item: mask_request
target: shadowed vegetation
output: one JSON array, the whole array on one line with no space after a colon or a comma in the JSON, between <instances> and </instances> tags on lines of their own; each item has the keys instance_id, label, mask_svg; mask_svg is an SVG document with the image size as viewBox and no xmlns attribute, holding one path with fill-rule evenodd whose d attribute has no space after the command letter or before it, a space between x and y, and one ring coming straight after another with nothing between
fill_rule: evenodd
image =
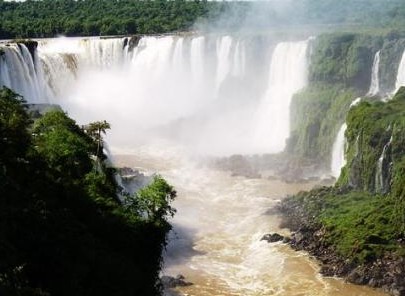
<instances>
[{"instance_id":1,"label":"shadowed vegetation","mask_svg":"<svg viewBox=\"0 0 405 296\"><path fill-rule=\"evenodd\" d=\"M3 88L0 93L0 295L160 295L158 276L161 264L161 253L166 241L166 234L170 227L166 219L175 213L170 204L176 194L173 188L158 176L137 195L127 196L124 202L119 197L119 189L114 179L115 170L105 165L103 161L101 132L110 127L107 122L95 123L97 137L81 128L62 111L54 110L33 121L29 117L23 100L10 90Z\"/></svg>"}]
</instances>

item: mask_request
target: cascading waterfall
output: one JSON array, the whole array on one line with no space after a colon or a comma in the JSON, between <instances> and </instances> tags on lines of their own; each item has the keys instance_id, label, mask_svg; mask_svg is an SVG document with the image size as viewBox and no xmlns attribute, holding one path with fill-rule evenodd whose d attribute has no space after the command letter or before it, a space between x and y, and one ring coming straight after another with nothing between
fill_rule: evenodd
<instances>
[{"instance_id":1,"label":"cascading waterfall","mask_svg":"<svg viewBox=\"0 0 405 296\"><path fill-rule=\"evenodd\" d=\"M205 37L201 36L200 37L196 37L192 39L191 44L191 48L190 53L191 57L190 59L191 67L191 71L193 79L193 81L200 81L203 79L204 75L204 53Z\"/></svg>"},{"instance_id":2,"label":"cascading waterfall","mask_svg":"<svg viewBox=\"0 0 405 296\"><path fill-rule=\"evenodd\" d=\"M280 152L284 149L286 140L289 136L290 130L290 103L293 95L307 85L307 51L309 40L297 42L283 42L278 44L274 51L271 59L269 80L267 90L259 106L257 115L258 120L255 145L260 146L262 152L271 152L273 153Z\"/></svg>"},{"instance_id":3,"label":"cascading waterfall","mask_svg":"<svg viewBox=\"0 0 405 296\"><path fill-rule=\"evenodd\" d=\"M405 51L404 51L398 68L396 82L395 89L395 93L401 86L405 86Z\"/></svg>"},{"instance_id":4,"label":"cascading waterfall","mask_svg":"<svg viewBox=\"0 0 405 296\"><path fill-rule=\"evenodd\" d=\"M142 37L134 48L130 48L128 38L105 39L89 38L60 38L38 42L38 73L42 73L34 85L44 84L51 95L38 95L28 101L47 101L49 96L52 103L57 103L70 112L80 123L103 117L129 136L111 136L112 145L126 143L114 143L114 139L134 139L142 134L161 131L166 136L170 130L170 136L199 151L215 154L273 152L281 151L289 134L289 106L292 95L307 84L307 53L308 41L282 42L275 45L272 41L254 43L254 39L249 39L249 48L243 39L230 36L179 36ZM254 76L259 74L265 78L259 80ZM257 87L249 87L254 82ZM7 67L1 67L3 73ZM268 80L262 75L269 75ZM24 89L12 86L17 90Z\"/></svg>"},{"instance_id":5,"label":"cascading waterfall","mask_svg":"<svg viewBox=\"0 0 405 296\"><path fill-rule=\"evenodd\" d=\"M142 37L134 48L130 50L128 38L103 39L91 38L62 38L40 41L37 51L38 61L35 66L32 58L25 54L26 48L22 45L7 46L0 69L2 83L23 94L31 102L50 102L60 104L81 122L104 117L120 130L127 131L129 137L118 137L130 139L135 130L128 131L129 126L136 127L136 136L144 130L146 134L161 128L166 135L168 130L182 130L171 135L197 150L215 154L277 152L282 150L289 135L289 105L293 94L305 86L307 81L307 55L308 41L274 43L259 41L262 56L250 51L254 46L247 47L244 39L227 36L184 36ZM259 73L270 77L260 80L262 84L255 88L249 87L253 82L257 84L257 79L252 78ZM256 69L251 74L249 69Z\"/></svg>"},{"instance_id":6,"label":"cascading waterfall","mask_svg":"<svg viewBox=\"0 0 405 296\"><path fill-rule=\"evenodd\" d=\"M233 60L233 64L232 75L238 77L242 77L245 72L246 60L246 52L245 43L242 41L238 41L236 45Z\"/></svg>"},{"instance_id":7,"label":"cascading waterfall","mask_svg":"<svg viewBox=\"0 0 405 296\"><path fill-rule=\"evenodd\" d=\"M175 68L177 73L178 72L182 73L184 69L184 57L183 53L184 43L184 39L182 38L178 38L176 41L175 50L174 48L172 63L174 70Z\"/></svg>"},{"instance_id":8,"label":"cascading waterfall","mask_svg":"<svg viewBox=\"0 0 405 296\"><path fill-rule=\"evenodd\" d=\"M337 179L340 176L341 170L345 165L346 164L345 151L346 141L345 137L345 133L347 128L347 124L343 123L340 128L336 137L333 145L332 147L331 166L330 164L331 170L331 175ZM361 98L360 97L353 100L354 101L350 104L350 108L354 106L355 106L361 102Z\"/></svg>"},{"instance_id":9,"label":"cascading waterfall","mask_svg":"<svg viewBox=\"0 0 405 296\"><path fill-rule=\"evenodd\" d=\"M95 65L101 68L110 68L114 66L121 66L125 59L126 52L124 46L125 38L112 38L110 39L96 39L91 41L85 40L81 44L84 49L83 61L91 66Z\"/></svg>"},{"instance_id":10,"label":"cascading waterfall","mask_svg":"<svg viewBox=\"0 0 405 296\"><path fill-rule=\"evenodd\" d=\"M70 90L68 89L75 83L77 76L78 65L78 61L77 56L71 54L51 53L47 53L39 52L39 56L41 61L42 66L43 76L52 92L54 99L60 95ZM63 79L59 78L63 77Z\"/></svg>"},{"instance_id":11,"label":"cascading waterfall","mask_svg":"<svg viewBox=\"0 0 405 296\"><path fill-rule=\"evenodd\" d=\"M127 38L111 38L107 39L87 38L83 39L79 38L70 38L62 37L60 38L52 39L41 41L39 43L38 52L47 55L55 54L64 55L68 55L76 57L78 63L83 67L89 67L103 69L114 67L121 67L128 57L128 52L126 48L128 45Z\"/></svg>"},{"instance_id":12,"label":"cascading waterfall","mask_svg":"<svg viewBox=\"0 0 405 296\"><path fill-rule=\"evenodd\" d=\"M217 94L223 82L227 76L230 70L231 63L230 58L230 53L233 39L229 36L225 36L223 37L217 41L217 69L216 88Z\"/></svg>"},{"instance_id":13,"label":"cascading waterfall","mask_svg":"<svg viewBox=\"0 0 405 296\"><path fill-rule=\"evenodd\" d=\"M43 79L42 71L39 65L36 53L32 56L27 47L23 44L10 43L6 45L0 45L0 87L5 86L13 90L24 97L28 101L37 103L44 100L46 101L50 99L49 89Z\"/></svg>"},{"instance_id":14,"label":"cascading waterfall","mask_svg":"<svg viewBox=\"0 0 405 296\"><path fill-rule=\"evenodd\" d=\"M55 93L55 97L60 97L63 92L67 92L72 86L78 78L79 71L94 69L98 70L109 69L113 67L121 67L128 58L125 46L125 38L105 39L97 39L93 38L89 39L67 38L64 37L56 39L41 41L38 48L38 54L44 70L46 79L49 85Z\"/></svg>"},{"instance_id":15,"label":"cascading waterfall","mask_svg":"<svg viewBox=\"0 0 405 296\"><path fill-rule=\"evenodd\" d=\"M332 148L331 173L333 177L338 178L342 169L346 163L345 154L345 134L347 127L346 123L344 123L339 130Z\"/></svg>"},{"instance_id":16,"label":"cascading waterfall","mask_svg":"<svg viewBox=\"0 0 405 296\"><path fill-rule=\"evenodd\" d=\"M388 156L389 151L393 139L392 135L389 141L389 142L384 145L382 153L377 162L376 168L375 181L375 191L378 193L386 193L389 185L389 170L387 170L387 163L389 166L390 160Z\"/></svg>"},{"instance_id":17,"label":"cascading waterfall","mask_svg":"<svg viewBox=\"0 0 405 296\"><path fill-rule=\"evenodd\" d=\"M374 96L378 94L379 92L379 74L380 54L380 49L375 55L372 68L371 81L369 90L367 94L367 96Z\"/></svg>"}]
</instances>

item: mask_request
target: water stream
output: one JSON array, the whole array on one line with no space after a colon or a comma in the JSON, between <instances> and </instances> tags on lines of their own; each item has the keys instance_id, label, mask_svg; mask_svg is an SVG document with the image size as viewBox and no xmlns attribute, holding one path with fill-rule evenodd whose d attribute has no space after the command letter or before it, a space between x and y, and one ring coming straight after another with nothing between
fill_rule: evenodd
<instances>
[{"instance_id":1,"label":"water stream","mask_svg":"<svg viewBox=\"0 0 405 296\"><path fill-rule=\"evenodd\" d=\"M318 264L303 252L295 252L287 245L279 243L270 244L260 240L264 234L272 232L288 234L288 230L279 228L279 218L269 210L283 197L301 190L309 189L315 184L288 184L275 180L234 177L228 173L211 169L191 159L185 157L185 151L151 149L146 147L133 154L115 156L117 165L131 166L150 173L158 171L176 187L178 195L174 205L178 211L172 222L174 226L166 253L164 274L174 276L181 274L194 285L187 287L178 288L177 292L181 295L206 296L225 296L238 295L242 296L265 295L301 296L330 295L375 296L384 294L369 288L348 284L339 279L322 277L318 272L319 268Z\"/></svg>"}]
</instances>

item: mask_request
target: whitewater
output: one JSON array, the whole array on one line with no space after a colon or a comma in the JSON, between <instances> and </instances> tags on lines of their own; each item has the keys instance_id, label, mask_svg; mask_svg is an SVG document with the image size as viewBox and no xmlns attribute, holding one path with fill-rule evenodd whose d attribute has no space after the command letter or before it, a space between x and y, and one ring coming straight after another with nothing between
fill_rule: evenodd
<instances>
[{"instance_id":1,"label":"whitewater","mask_svg":"<svg viewBox=\"0 0 405 296\"><path fill-rule=\"evenodd\" d=\"M165 262L163 273L169 275L182 274L195 285L177 290L182 295L287 295L384 295L369 288L350 285L340 280L320 277L318 264L304 253L291 250L288 246L280 243L272 244L260 240L265 233L276 232L288 234L287 230L278 228L279 218L270 210L283 196L311 188L314 184L290 184L266 178L251 179L235 176L208 166L205 161L209 157L236 154L282 153L289 134L290 113L289 106L293 95L307 85L311 38L295 40L278 40L259 36L203 35L147 36L139 38L59 38L39 41L37 51L31 52L22 44L0 45L4 52L0 59L0 86L8 86L22 95L30 103L57 103L80 124L106 119L113 126L106 139L113 152L113 159L118 166L131 166L147 174L160 173L177 189L178 197L174 205L178 211L172 222L174 226L164 258ZM338 146L343 147L344 136L340 136ZM340 163L343 148L339 149Z\"/></svg>"}]
</instances>

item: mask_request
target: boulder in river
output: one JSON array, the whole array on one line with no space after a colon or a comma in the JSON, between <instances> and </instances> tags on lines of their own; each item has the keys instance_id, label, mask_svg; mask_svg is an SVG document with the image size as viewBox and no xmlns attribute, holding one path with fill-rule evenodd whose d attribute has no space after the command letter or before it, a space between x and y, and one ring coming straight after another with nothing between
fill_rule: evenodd
<instances>
[{"instance_id":1,"label":"boulder in river","mask_svg":"<svg viewBox=\"0 0 405 296\"><path fill-rule=\"evenodd\" d=\"M285 239L284 236L281 235L277 233L272 233L274 234L265 234L261 239L261 241L264 240L270 243L272 243L282 241Z\"/></svg>"},{"instance_id":2,"label":"boulder in river","mask_svg":"<svg viewBox=\"0 0 405 296\"><path fill-rule=\"evenodd\" d=\"M164 287L167 288L173 288L181 286L183 287L186 286L194 285L190 282L188 282L186 281L184 276L180 274L175 277L169 276L163 276L161 277L161 281Z\"/></svg>"}]
</instances>

